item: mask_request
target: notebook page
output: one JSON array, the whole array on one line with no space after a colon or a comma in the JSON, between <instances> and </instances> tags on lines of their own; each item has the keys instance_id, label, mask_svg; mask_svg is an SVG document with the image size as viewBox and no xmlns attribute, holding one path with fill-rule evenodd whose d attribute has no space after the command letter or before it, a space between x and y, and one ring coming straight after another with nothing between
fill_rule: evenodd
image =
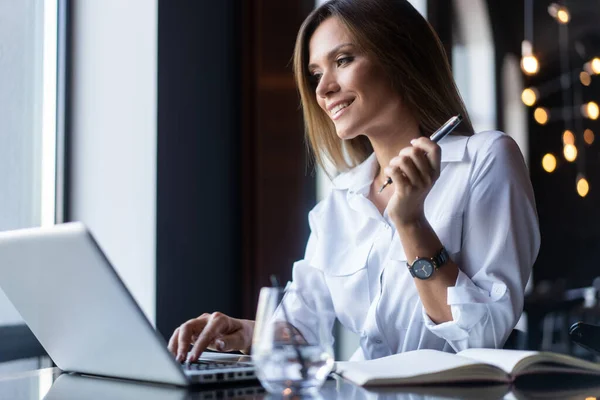
<instances>
[{"instance_id":1,"label":"notebook page","mask_svg":"<svg viewBox=\"0 0 600 400\"><path fill-rule=\"evenodd\" d=\"M464 350L458 353L458 355L499 367L510 374L518 363L525 358L531 356L538 354L538 352L534 351L505 350L501 349L494 349L475 348Z\"/></svg>"},{"instance_id":2,"label":"notebook page","mask_svg":"<svg viewBox=\"0 0 600 400\"><path fill-rule=\"evenodd\" d=\"M398 354L373 360L350 362L337 362L335 372L351 380L358 382L364 382L375 379L380 380L393 380L406 379L422 375L438 373L476 364L480 364L480 362L441 351L423 349Z\"/></svg>"}]
</instances>

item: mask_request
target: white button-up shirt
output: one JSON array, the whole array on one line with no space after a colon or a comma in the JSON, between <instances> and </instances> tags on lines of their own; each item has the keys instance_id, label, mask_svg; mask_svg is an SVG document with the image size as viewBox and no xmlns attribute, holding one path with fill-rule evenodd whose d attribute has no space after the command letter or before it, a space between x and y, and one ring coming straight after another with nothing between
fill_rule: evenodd
<instances>
[{"instance_id":1,"label":"white button-up shirt","mask_svg":"<svg viewBox=\"0 0 600 400\"><path fill-rule=\"evenodd\" d=\"M460 270L455 285L447 289L447 300L454 320L436 325L426 314L407 264L407 258L395 227L384 211L383 216L367 197L378 167L374 153L360 165L334 179L332 192L309 213L311 232L304 259L294 264L292 286L300 290L319 291L326 299L326 309L319 314L332 326L336 316L346 328L360 336L360 347L352 359L371 359L422 348L455 351L473 347L502 347L522 312L525 287L540 246L540 236L533 192L527 169L517 145L509 136L497 131L489 131L470 136L449 136L441 141L441 174L424 202L425 216ZM292 323L309 336L313 309L300 299L289 297L286 301Z\"/></svg>"}]
</instances>

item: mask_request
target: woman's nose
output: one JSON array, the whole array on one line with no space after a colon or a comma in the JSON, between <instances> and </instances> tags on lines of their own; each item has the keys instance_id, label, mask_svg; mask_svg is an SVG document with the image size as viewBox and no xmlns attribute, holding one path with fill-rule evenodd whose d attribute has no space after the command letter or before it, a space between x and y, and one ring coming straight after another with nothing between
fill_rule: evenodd
<instances>
[{"instance_id":1,"label":"woman's nose","mask_svg":"<svg viewBox=\"0 0 600 400\"><path fill-rule=\"evenodd\" d=\"M316 93L320 98L325 98L332 93L337 92L340 88L338 83L335 77L332 73L323 73L319 82L316 89Z\"/></svg>"}]
</instances>

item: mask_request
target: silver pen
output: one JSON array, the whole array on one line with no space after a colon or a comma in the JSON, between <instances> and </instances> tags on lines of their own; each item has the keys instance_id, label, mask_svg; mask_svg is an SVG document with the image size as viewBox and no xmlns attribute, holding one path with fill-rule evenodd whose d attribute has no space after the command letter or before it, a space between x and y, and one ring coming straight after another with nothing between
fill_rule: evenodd
<instances>
[{"instance_id":1,"label":"silver pen","mask_svg":"<svg viewBox=\"0 0 600 400\"><path fill-rule=\"evenodd\" d=\"M436 143L438 142L450 133L459 125L462 120L462 116L460 114L450 118L447 122L443 125L430 136L430 140ZM392 183L392 180L389 176L384 184L383 184L378 193L382 193L383 189Z\"/></svg>"}]
</instances>

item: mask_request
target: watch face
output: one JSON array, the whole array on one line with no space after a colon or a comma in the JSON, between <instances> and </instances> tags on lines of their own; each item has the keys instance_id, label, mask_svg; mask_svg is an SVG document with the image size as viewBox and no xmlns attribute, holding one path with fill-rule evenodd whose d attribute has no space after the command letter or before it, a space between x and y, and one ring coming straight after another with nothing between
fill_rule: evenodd
<instances>
[{"instance_id":1,"label":"watch face","mask_svg":"<svg viewBox=\"0 0 600 400\"><path fill-rule=\"evenodd\" d=\"M423 279L427 279L432 275L434 268L433 264L429 260L425 259L417 259L414 263L412 267L414 273L417 278Z\"/></svg>"}]
</instances>

